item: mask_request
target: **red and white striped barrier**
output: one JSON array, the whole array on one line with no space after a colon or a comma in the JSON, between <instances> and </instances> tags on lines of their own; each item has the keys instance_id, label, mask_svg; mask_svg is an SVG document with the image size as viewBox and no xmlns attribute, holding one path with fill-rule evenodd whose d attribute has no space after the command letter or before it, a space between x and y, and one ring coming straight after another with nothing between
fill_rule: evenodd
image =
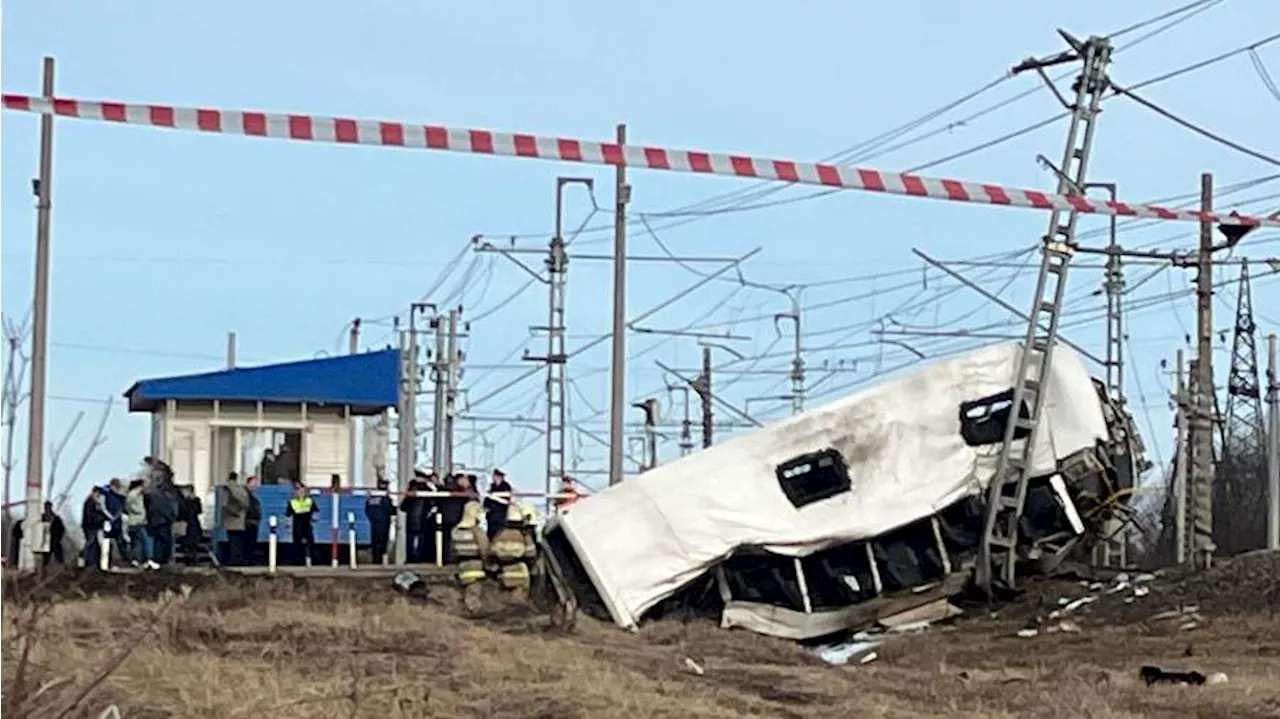
<instances>
[{"instance_id":1,"label":"red and white striped barrier","mask_svg":"<svg viewBox=\"0 0 1280 719\"><path fill-rule=\"evenodd\" d=\"M1280 226L1280 216L1266 218L1214 213L1055 194L1034 190L821 163L810 163L723 153L629 145L568 138L400 122L308 115L59 98L49 99L29 95L5 93L2 98L4 109L100 121L202 132L307 141L521 157L768 180L989 205L999 205L1047 210L1071 210L1083 213L1253 226Z\"/></svg>"}]
</instances>

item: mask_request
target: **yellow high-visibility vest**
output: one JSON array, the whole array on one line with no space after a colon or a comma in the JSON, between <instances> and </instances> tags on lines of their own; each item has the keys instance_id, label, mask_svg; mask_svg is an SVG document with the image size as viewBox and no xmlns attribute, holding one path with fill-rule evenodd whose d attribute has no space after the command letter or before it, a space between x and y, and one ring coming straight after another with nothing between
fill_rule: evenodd
<instances>
[{"instance_id":1,"label":"yellow high-visibility vest","mask_svg":"<svg viewBox=\"0 0 1280 719\"><path fill-rule=\"evenodd\" d=\"M296 497L289 500L289 505L295 515L310 514L313 506L313 501L310 496L299 498Z\"/></svg>"}]
</instances>

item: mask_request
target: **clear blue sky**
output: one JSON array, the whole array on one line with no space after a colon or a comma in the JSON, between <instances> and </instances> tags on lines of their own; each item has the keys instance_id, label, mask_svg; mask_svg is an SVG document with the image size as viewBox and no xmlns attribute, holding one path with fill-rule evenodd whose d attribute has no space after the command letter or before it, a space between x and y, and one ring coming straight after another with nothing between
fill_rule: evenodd
<instances>
[{"instance_id":1,"label":"clear blue sky","mask_svg":"<svg viewBox=\"0 0 1280 719\"><path fill-rule=\"evenodd\" d=\"M688 3L287 1L206 3L9 1L4 6L0 60L5 91L38 93L41 55L57 57L60 95L411 120L598 138L625 121L635 142L814 160L896 127L994 79L1024 57L1061 50L1057 26L1082 35L1111 32L1182 4L1168 0L1059 3L989 2L803 3L716 0ZM544 162L217 137L67 121L57 123L54 191L49 436L59 436L80 409L88 413L63 462L67 468L86 443L98 409L82 399L118 396L137 378L207 370L220 365L227 330L236 330L243 363L277 361L337 351L351 317L384 318L421 296L472 234L551 233L554 177L559 174L593 175L603 207L612 204L610 170ZM802 295L806 306L860 297L804 313L814 395L840 391L912 356L899 347L876 348L864 326L919 294L925 300L954 285L930 270L927 291L912 246L951 260L1026 248L1044 232L1046 217L1039 213L843 192L823 199L712 217L657 232L673 252L732 256L763 247L744 272L756 282L811 282L906 270L907 274L813 287ZM1122 99L1113 99L1100 121L1091 178L1119 182L1122 198L1137 201L1196 192L1200 171L1213 170L1221 187L1280 171L1208 141ZM1245 55L1151 88L1145 96L1232 139L1274 155L1280 152L1280 108ZM1259 39L1280 25L1276 0L1226 0L1177 27L1117 55L1111 73L1119 83L1138 81ZM31 297L36 117L2 113L3 313L20 319ZM1131 317L1130 394L1150 443L1167 458L1170 432L1160 360L1171 359L1194 321L1190 298L1148 307ZM714 283L644 323L661 329L728 321L743 354L764 353L777 338L771 319L743 320L788 308L779 294ZM1066 127L1060 123L928 170L932 174L1047 189L1054 179L1035 162L1037 152L1058 160ZM886 169L911 168L1015 130L1061 111L1043 88L1027 99L865 164ZM545 323L545 291L536 286L472 327L467 359L474 365L518 364L521 349L544 350L526 327ZM568 321L572 347L609 327L609 264L580 260L570 270ZM633 211L658 212L746 186L734 180L633 171ZM467 316L479 316L524 283L527 276L502 257L465 258L444 287L462 283ZM118 405L86 476L95 480L130 471L147 448L149 423ZM662 389L653 358L692 368L699 353L692 339L632 336L631 351L657 346L632 362L628 390L635 401ZM894 315L900 323L957 329L1005 321L1008 314L958 289L927 310ZM526 430L494 425L492 459L477 449L478 461L503 461L519 484L541 485L542 445ZM607 344L575 360L572 413L581 421L607 406ZM633 317L698 278L667 264L636 266L628 298ZM539 417L540 376L473 410ZM719 378L731 402L784 391L783 375L726 375ZM1123 234L1129 245L1190 246L1194 225L1164 225ZM1040 81L1021 76L921 129L942 127ZM1273 277L1254 286L1264 332L1280 320L1280 285ZM1170 270L1134 290L1134 301L1187 287L1191 274ZM478 398L519 371L471 369L465 381ZM1077 308L1100 307L1097 269L1075 272L1071 291L1087 296ZM602 469L602 446L580 432L573 441L582 469ZM1257 233L1237 255L1280 255L1277 232ZM959 267L996 290L1017 270ZM1070 336L1102 352L1103 325L1072 326ZM752 368L785 371L785 338ZM1215 302L1218 327L1228 328L1236 293L1228 289ZM930 355L958 350L965 342L909 338ZM1004 294L1022 307L1030 293L1026 269ZM1280 43L1258 51L1272 75L1280 79ZM580 236L578 251L607 252L607 235ZM571 194L568 224L582 222L590 202ZM630 239L635 253L660 252L641 227ZM1230 196L1242 200L1280 192L1272 181ZM787 404L752 402L752 412L779 417ZM368 345L390 342L387 326L369 326ZM606 437L607 416L598 415L584 429ZM846 371L828 376L817 367L841 360ZM1245 206L1254 211L1280 207L1275 197ZM472 458L465 431L459 438L461 459ZM1084 218L1081 229L1105 227L1099 218ZM663 395L667 421L681 419ZM791 188L770 200L806 194ZM1132 267L1131 282L1151 268Z\"/></svg>"}]
</instances>

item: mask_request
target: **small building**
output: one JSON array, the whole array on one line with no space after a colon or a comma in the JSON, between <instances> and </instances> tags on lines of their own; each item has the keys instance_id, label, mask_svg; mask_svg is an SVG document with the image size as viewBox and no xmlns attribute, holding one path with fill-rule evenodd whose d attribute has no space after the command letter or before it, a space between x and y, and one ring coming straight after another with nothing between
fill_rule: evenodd
<instances>
[{"instance_id":1,"label":"small building","mask_svg":"<svg viewBox=\"0 0 1280 719\"><path fill-rule=\"evenodd\" d=\"M385 467L386 433L357 433L359 418L382 415L397 404L400 384L399 351L388 350L137 381L125 394L130 412L148 412L152 417L150 453L171 465L178 484L190 484L208 508L213 506L214 487L234 471L242 477L257 475L264 485L283 484L301 479L310 486L328 487L333 474L341 475L345 487L373 485L373 474Z\"/></svg>"}]
</instances>

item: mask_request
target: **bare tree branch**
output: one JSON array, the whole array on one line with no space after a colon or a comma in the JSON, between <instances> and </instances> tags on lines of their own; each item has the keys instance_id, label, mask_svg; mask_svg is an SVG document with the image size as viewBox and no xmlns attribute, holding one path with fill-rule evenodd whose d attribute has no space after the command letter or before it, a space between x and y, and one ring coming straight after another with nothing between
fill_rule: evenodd
<instances>
[{"instance_id":1,"label":"bare tree branch","mask_svg":"<svg viewBox=\"0 0 1280 719\"><path fill-rule=\"evenodd\" d=\"M105 429L114 405L114 396L108 396L104 401L104 407L94 435L81 457L66 487L57 498L55 504L55 510L59 510L75 487L90 459L98 447L106 443L109 438L105 433Z\"/></svg>"},{"instance_id":2,"label":"bare tree branch","mask_svg":"<svg viewBox=\"0 0 1280 719\"><path fill-rule=\"evenodd\" d=\"M10 318L3 318L6 343L10 352L5 370L3 392L3 424L5 432L5 444L3 460L3 494L6 505L10 497L11 477L16 463L14 457L14 445L18 410L27 395L23 392L29 360L23 349L27 332L30 313L20 326L15 325Z\"/></svg>"},{"instance_id":3,"label":"bare tree branch","mask_svg":"<svg viewBox=\"0 0 1280 719\"><path fill-rule=\"evenodd\" d=\"M50 445L50 465L49 474L43 496L51 496L56 482L56 474L59 460L67 445L84 416L84 411L80 410L59 443Z\"/></svg>"}]
</instances>

